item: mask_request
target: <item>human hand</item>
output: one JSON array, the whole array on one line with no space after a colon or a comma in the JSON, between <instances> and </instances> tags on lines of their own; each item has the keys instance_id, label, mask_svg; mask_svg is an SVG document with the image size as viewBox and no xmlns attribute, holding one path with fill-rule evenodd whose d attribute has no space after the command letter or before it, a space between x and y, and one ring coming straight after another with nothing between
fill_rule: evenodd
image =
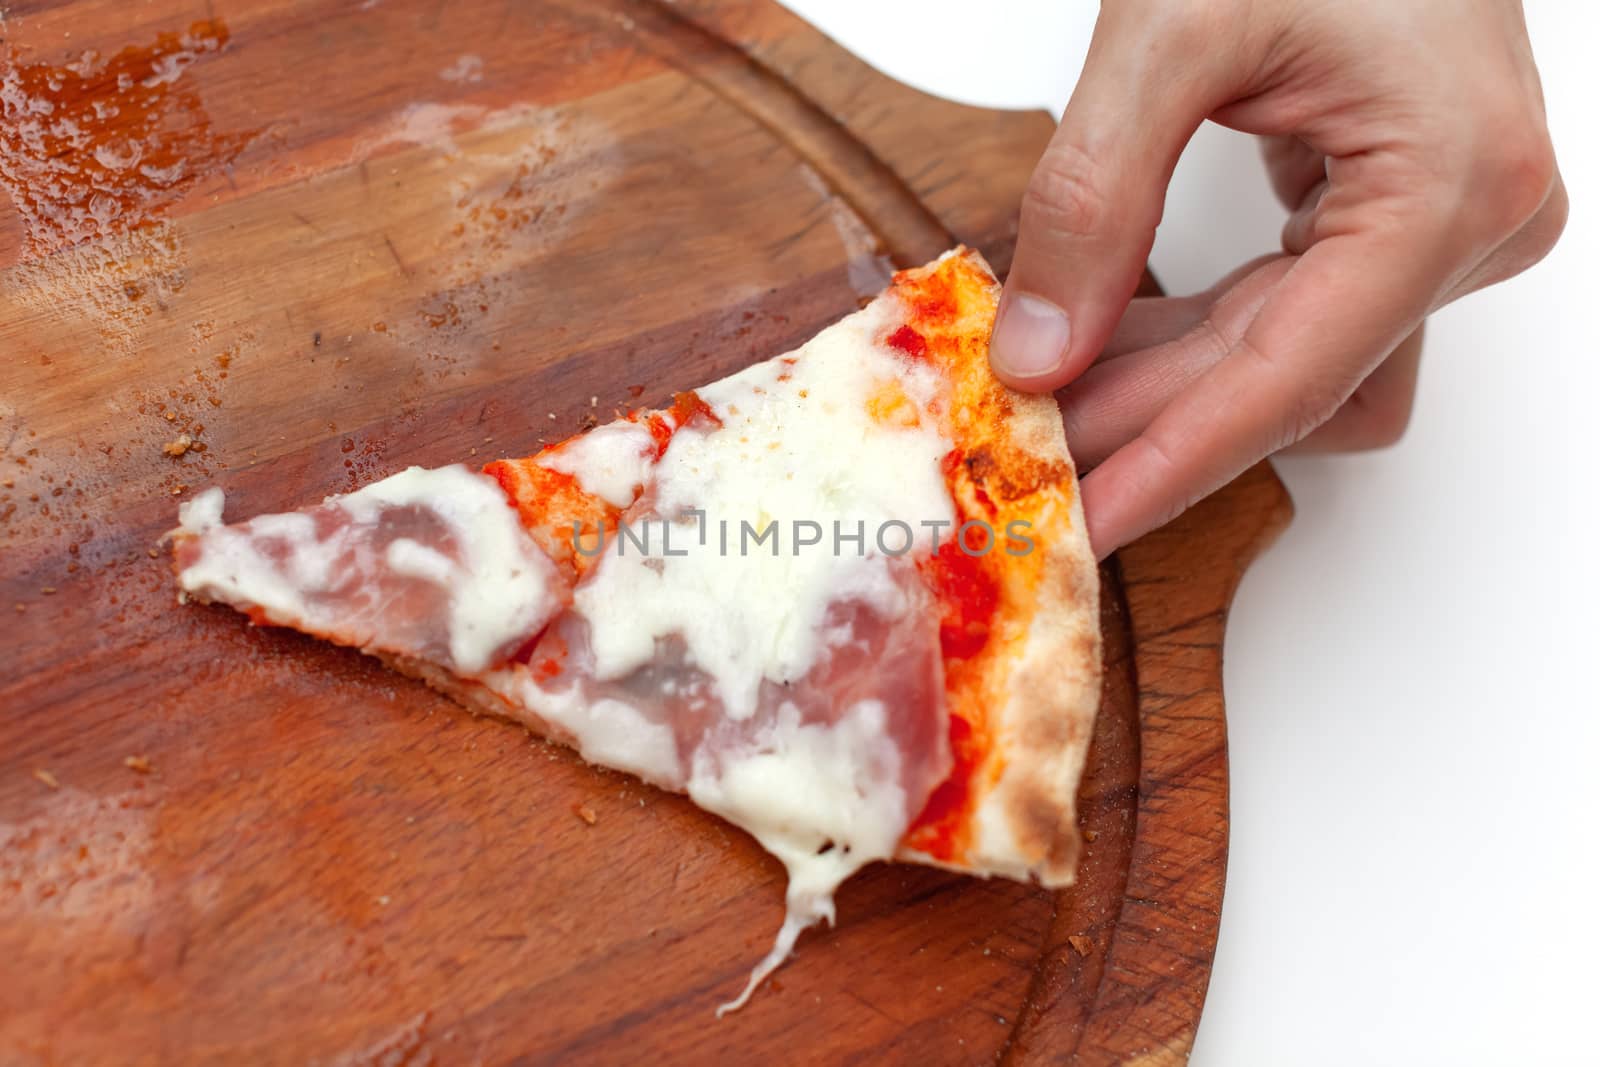
<instances>
[{"instance_id":1,"label":"human hand","mask_svg":"<svg viewBox=\"0 0 1600 1067\"><path fill-rule=\"evenodd\" d=\"M1101 557L1169 520L1262 458L1288 446L1345 449L1385 445L1398 437L1409 415L1424 317L1457 297L1520 273L1548 253L1564 226L1568 205L1547 132L1540 86L1517 0L1105 0L1080 82L1024 197L1018 243L990 346L995 373L1012 386L1032 393L1058 389L1073 451L1088 472L1081 483L1090 537ZM1196 297L1133 300L1179 153L1205 119L1261 136L1275 190L1292 211L1283 233L1283 253L1251 262Z\"/></svg>"}]
</instances>

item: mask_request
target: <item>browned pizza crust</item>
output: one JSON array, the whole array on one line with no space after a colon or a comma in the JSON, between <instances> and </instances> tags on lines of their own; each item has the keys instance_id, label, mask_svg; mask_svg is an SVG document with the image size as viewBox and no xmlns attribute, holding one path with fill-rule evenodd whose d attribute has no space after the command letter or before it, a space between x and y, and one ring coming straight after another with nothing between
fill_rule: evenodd
<instances>
[{"instance_id":1,"label":"browned pizza crust","mask_svg":"<svg viewBox=\"0 0 1600 1067\"><path fill-rule=\"evenodd\" d=\"M991 744L975 793L960 855L941 858L907 847L901 857L981 874L999 874L1063 887L1074 880L1080 844L1075 801L1100 696L1099 576L1085 528L1074 467L1055 398L1013 392L994 378L987 365L988 343L1000 287L981 255L960 248L932 264L897 276L913 319L954 382L951 434L965 464L951 491L972 514L1028 518L1036 544L1033 555L1001 559L1003 599L977 687L952 690L954 702L982 705L966 712L985 720ZM944 310L923 311L930 304L944 304Z\"/></svg>"},{"instance_id":2,"label":"browned pizza crust","mask_svg":"<svg viewBox=\"0 0 1600 1067\"><path fill-rule=\"evenodd\" d=\"M1011 674L1008 695L1000 710L999 754L1006 764L978 811L980 828L993 812L1008 826L1018 857L1029 864L1029 872L1047 887L1073 883L1080 847L1075 801L1101 693L1101 654L1098 568L1087 538L1075 477L1065 529L1040 543L1044 558L1035 611ZM1052 396L1016 401L1010 423L1016 448L1037 458L1071 463L1058 407ZM979 848L986 852L990 841L1003 848L999 836L980 831Z\"/></svg>"}]
</instances>

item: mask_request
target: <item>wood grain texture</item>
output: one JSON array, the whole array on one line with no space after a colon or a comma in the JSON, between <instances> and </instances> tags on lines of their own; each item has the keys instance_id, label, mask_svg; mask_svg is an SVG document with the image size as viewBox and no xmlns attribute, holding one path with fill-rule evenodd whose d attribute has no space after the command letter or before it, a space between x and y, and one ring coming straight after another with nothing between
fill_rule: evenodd
<instances>
[{"instance_id":1,"label":"wood grain texture","mask_svg":"<svg viewBox=\"0 0 1600 1067\"><path fill-rule=\"evenodd\" d=\"M964 240L1007 265L1021 190L1051 127L1044 115L995 113L934 101L877 75L774 4L357 1L13 0L0 35L0 182L18 210L0 212L0 1063L664 1063L766 1058L779 1062L1181 1062L1193 1037L1214 944L1226 846L1226 774L1220 679L1222 617L1240 571L1289 511L1281 487L1264 466L1106 568L1107 685L1081 801L1088 844L1079 886L1065 894L899 866L865 870L840 893L838 928L816 933L746 1010L717 1024L710 1015L765 949L781 914L782 869L743 834L669 797L459 708L356 654L174 602L170 574L150 551L195 487L224 484L233 515L290 507L408 466L528 452L617 407L651 403L797 343L880 287L889 271ZM26 123L77 115L75 128Z\"/></svg>"}]
</instances>

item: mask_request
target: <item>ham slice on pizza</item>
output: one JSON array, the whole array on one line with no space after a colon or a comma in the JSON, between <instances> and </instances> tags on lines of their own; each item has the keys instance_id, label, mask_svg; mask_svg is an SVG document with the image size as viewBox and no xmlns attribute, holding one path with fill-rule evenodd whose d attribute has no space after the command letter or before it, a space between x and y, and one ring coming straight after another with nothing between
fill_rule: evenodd
<instances>
[{"instance_id":1,"label":"ham slice on pizza","mask_svg":"<svg viewBox=\"0 0 1600 1067\"><path fill-rule=\"evenodd\" d=\"M223 525L221 490L211 489L183 506L173 542L176 573L185 598L233 605L258 623L290 627L373 654L474 708L514 720L577 749L588 762L637 775L746 830L788 867L787 915L773 950L756 968L736 1007L784 959L805 927L833 916L833 891L857 869L875 860L902 860L1062 886L1072 882L1080 843L1073 804L1100 692L1097 570L1084 530L1075 474L1054 400L1013 393L990 376L986 353L999 287L979 255L961 248L922 268L899 273L886 293L793 351L523 458L404 472L299 510Z\"/></svg>"}]
</instances>

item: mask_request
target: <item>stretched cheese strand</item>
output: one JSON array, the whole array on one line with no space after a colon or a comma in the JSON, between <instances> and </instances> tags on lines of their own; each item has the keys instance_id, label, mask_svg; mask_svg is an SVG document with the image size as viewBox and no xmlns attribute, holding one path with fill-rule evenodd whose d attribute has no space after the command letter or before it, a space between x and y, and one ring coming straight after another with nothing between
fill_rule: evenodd
<instances>
[{"instance_id":1,"label":"stretched cheese strand","mask_svg":"<svg viewBox=\"0 0 1600 1067\"><path fill-rule=\"evenodd\" d=\"M719 758L709 753L698 758L688 792L695 802L749 831L788 871L785 918L772 949L754 969L741 995L718 1008L718 1016L743 1006L762 981L788 958L801 932L819 920L834 923L834 893L843 882L868 862L889 859L911 818L902 777L902 753L881 701L859 702L833 726L802 726L791 705L780 710L778 721L756 750Z\"/></svg>"},{"instance_id":2,"label":"stretched cheese strand","mask_svg":"<svg viewBox=\"0 0 1600 1067\"><path fill-rule=\"evenodd\" d=\"M758 987L792 955L800 934L820 920L826 920L831 927L835 920L833 896L837 889L859 867L852 865L839 871L835 877L829 879L820 894L799 895L795 888L798 875L796 866L787 864L790 880L786 895L786 915L773 944L766 955L753 969L742 992L735 998L718 1006L716 1016L720 1019L726 1014L740 1009L747 1003ZM772 851L774 846L764 842L765 847Z\"/></svg>"}]
</instances>

